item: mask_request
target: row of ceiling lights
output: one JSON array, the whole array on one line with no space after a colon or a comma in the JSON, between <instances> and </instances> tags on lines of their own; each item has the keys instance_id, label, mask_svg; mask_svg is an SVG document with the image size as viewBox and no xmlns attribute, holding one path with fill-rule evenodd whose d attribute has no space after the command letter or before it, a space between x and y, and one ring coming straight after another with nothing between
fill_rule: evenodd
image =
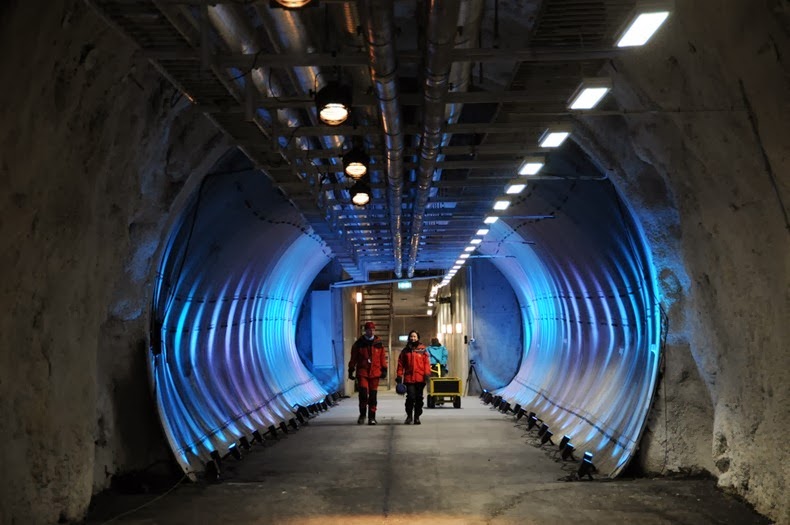
<instances>
[{"instance_id":1,"label":"row of ceiling lights","mask_svg":"<svg viewBox=\"0 0 790 525\"><path fill-rule=\"evenodd\" d=\"M635 13L616 42L617 47L643 46L667 19L671 10L672 0L640 2L635 9ZM315 94L316 107L320 120L329 126L338 126L347 120L352 102L352 92L349 86L332 81ZM353 205L366 206L371 198L368 170L370 158L362 146L361 140L355 140L353 146L342 158L345 175L356 182L349 189ZM613 87L610 78L589 78L583 80L569 100L568 109L581 111L593 109ZM432 287L429 298L429 306L432 306L440 287L446 286L480 243L489 230L481 227L440 283ZM539 147L547 149L560 147L570 134L570 128L552 128L546 130L538 142ZM521 176L536 175L545 164L545 157L528 157L521 165L517 173ZM508 183L505 190L506 195L520 194L528 184L519 178ZM275 0L280 6L291 9L305 7L312 0ZM509 199L498 199L493 205L494 211L505 211L510 205ZM490 215L483 220L486 225L492 224L498 220L499 215Z\"/></svg>"},{"instance_id":2,"label":"row of ceiling lights","mask_svg":"<svg viewBox=\"0 0 790 525\"><path fill-rule=\"evenodd\" d=\"M672 1L660 1L658 2L643 2L637 5L634 14L616 42L616 47L629 47L645 45L668 17ZM604 77L583 79L579 86L570 98L568 104L568 109L581 111L594 109L612 88L611 79ZM440 283L432 286L428 301L428 315L432 315L434 305L439 289L449 284L453 277L482 242L489 229L484 227L478 231ZM547 149L559 148L570 135L570 127L549 127L538 140L539 147ZM525 158L517 171L520 176L536 176L545 164L545 157L536 157ZM504 192L508 195L520 194L528 185L524 179L514 179L507 184ZM494 211L505 211L512 202L505 198L496 200L493 206ZM489 215L483 221L485 225L493 224L499 219L499 215Z\"/></svg>"},{"instance_id":3,"label":"row of ceiling lights","mask_svg":"<svg viewBox=\"0 0 790 525\"><path fill-rule=\"evenodd\" d=\"M371 201L371 192L368 172L370 163L370 157L363 147L361 138L355 138L351 149L342 156L342 162L346 176L355 182L349 189L352 203L357 206L365 206ZM342 124L348 119L352 102L352 92L351 88L336 81L331 81L314 95L317 113L321 122L331 126L338 126Z\"/></svg>"}]
</instances>

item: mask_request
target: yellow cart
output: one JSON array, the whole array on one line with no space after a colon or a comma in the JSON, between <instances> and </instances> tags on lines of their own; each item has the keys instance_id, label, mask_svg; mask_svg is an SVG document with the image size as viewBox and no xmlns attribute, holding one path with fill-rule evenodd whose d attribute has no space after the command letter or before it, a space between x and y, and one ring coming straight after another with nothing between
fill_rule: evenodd
<instances>
[{"instance_id":1,"label":"yellow cart","mask_svg":"<svg viewBox=\"0 0 790 525\"><path fill-rule=\"evenodd\" d=\"M456 377L441 377L441 368L437 365L432 365L432 371L438 375L431 378L428 385L427 400L427 408L434 408L452 402L454 408L461 408L461 379Z\"/></svg>"}]
</instances>

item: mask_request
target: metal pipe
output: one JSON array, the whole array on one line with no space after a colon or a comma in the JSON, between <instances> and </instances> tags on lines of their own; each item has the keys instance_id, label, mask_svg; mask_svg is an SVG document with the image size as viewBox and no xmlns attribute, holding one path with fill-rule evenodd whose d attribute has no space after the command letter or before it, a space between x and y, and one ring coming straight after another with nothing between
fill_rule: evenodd
<instances>
[{"instance_id":1,"label":"metal pipe","mask_svg":"<svg viewBox=\"0 0 790 525\"><path fill-rule=\"evenodd\" d=\"M383 279L385 280L363 281L341 281L330 284L330 288L338 288L385 284L389 284L403 281L405 279ZM411 281L432 280L439 280L443 275L434 275L432 276L428 276L414 277L407 280Z\"/></svg>"},{"instance_id":2,"label":"metal pipe","mask_svg":"<svg viewBox=\"0 0 790 525\"><path fill-rule=\"evenodd\" d=\"M397 63L395 57L394 26L394 9L392 0L360 0L359 5L368 52L371 77L381 114L382 127L384 131L387 156L388 194L388 205L390 217L390 228L393 242L394 268L395 275L400 278L402 274L402 223L403 151L404 145L401 110L398 98L397 75Z\"/></svg>"},{"instance_id":3,"label":"metal pipe","mask_svg":"<svg viewBox=\"0 0 790 525\"><path fill-rule=\"evenodd\" d=\"M423 130L421 138L419 166L417 180L417 193L413 207L407 269L407 274L410 278L414 273L423 220L438 154L441 145L445 113L445 99L448 91L451 64L450 53L454 46L454 37L460 9L460 0L431 0L429 8L427 30L427 42L423 76L424 76Z\"/></svg>"}]
</instances>

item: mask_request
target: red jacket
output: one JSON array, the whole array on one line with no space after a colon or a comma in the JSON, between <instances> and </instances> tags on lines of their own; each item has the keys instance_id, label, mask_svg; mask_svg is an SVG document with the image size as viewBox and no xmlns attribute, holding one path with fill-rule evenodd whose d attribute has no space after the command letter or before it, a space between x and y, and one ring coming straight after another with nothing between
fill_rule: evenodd
<instances>
[{"instance_id":1,"label":"red jacket","mask_svg":"<svg viewBox=\"0 0 790 525\"><path fill-rule=\"evenodd\" d=\"M404 383L421 383L425 381L423 377L431 375L430 360L425 345L419 343L417 347L406 346L401 352L398 359L397 376L402 377Z\"/></svg>"},{"instance_id":2,"label":"red jacket","mask_svg":"<svg viewBox=\"0 0 790 525\"><path fill-rule=\"evenodd\" d=\"M356 375L360 377L365 377L376 378L381 376L382 370L388 368L388 357L382 341L379 337L374 335L373 339L369 341L363 335L352 345L350 360L348 366L349 373L356 371Z\"/></svg>"}]
</instances>

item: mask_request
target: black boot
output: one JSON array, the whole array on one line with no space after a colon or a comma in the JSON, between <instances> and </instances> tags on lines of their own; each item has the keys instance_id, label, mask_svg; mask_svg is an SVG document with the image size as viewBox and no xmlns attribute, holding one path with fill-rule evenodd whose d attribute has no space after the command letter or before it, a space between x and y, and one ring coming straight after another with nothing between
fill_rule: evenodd
<instances>
[{"instance_id":1,"label":"black boot","mask_svg":"<svg viewBox=\"0 0 790 525\"><path fill-rule=\"evenodd\" d=\"M377 424L376 417L376 412L372 410L369 407L368 414L368 425L375 425Z\"/></svg>"}]
</instances>

